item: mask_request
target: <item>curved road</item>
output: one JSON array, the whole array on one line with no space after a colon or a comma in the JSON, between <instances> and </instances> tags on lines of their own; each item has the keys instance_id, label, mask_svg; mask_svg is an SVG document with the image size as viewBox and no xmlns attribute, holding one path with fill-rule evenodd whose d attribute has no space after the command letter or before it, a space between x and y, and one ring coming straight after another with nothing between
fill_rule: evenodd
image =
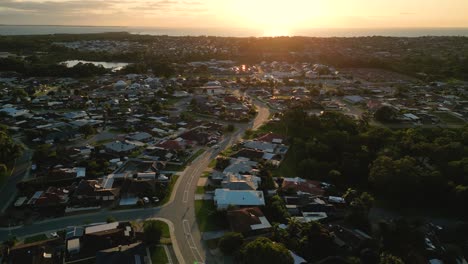
<instances>
[{"instance_id":1,"label":"curved road","mask_svg":"<svg viewBox=\"0 0 468 264\"><path fill-rule=\"evenodd\" d=\"M220 147L219 150L210 149L193 161L181 174L172 192L170 201L164 206L153 208L143 208L124 210L103 210L98 212L58 218L34 223L30 225L0 229L0 240L4 240L11 234L18 237L22 237L40 233L50 232L66 228L67 226L78 225L97 222L104 222L108 216L114 216L118 221L141 220L152 218L166 219L170 226L174 249L179 263L213 263L210 260L210 255L202 242L201 232L199 231L195 216L194 203L195 191L199 177L207 168L211 160L215 158L221 151L236 143L243 135L247 129L256 129L268 120L270 113L269 109L261 102L255 101L258 113L255 119L250 123L237 126L238 130L232 134L225 137L223 141L219 143Z\"/></svg>"}]
</instances>

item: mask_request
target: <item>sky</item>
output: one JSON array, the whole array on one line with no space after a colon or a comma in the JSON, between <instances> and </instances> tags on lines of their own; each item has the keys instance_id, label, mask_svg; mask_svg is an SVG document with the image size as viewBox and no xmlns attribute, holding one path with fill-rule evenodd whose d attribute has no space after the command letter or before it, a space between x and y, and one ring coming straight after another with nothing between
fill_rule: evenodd
<instances>
[{"instance_id":1,"label":"sky","mask_svg":"<svg viewBox=\"0 0 468 264\"><path fill-rule=\"evenodd\" d=\"M295 30L311 28L367 28L468 27L468 0L0 0L0 24L55 25L129 26L141 26L179 28L246 28L281 34L287 34Z\"/></svg>"}]
</instances>

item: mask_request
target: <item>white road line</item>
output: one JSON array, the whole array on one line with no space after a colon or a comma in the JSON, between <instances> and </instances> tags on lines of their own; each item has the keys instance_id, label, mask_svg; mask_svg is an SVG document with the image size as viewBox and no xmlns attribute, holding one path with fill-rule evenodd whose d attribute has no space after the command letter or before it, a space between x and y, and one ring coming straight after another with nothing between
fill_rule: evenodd
<instances>
[{"instance_id":1,"label":"white road line","mask_svg":"<svg viewBox=\"0 0 468 264\"><path fill-rule=\"evenodd\" d=\"M188 191L186 191L188 190L184 191L183 200L184 203L187 203L188 201Z\"/></svg>"},{"instance_id":2,"label":"white road line","mask_svg":"<svg viewBox=\"0 0 468 264\"><path fill-rule=\"evenodd\" d=\"M203 258L200 253L198 249L195 244L193 237L190 231L190 224L188 220L184 219L183 222L183 228L187 238L187 242L189 246L196 261L199 262L204 263Z\"/></svg>"}]
</instances>

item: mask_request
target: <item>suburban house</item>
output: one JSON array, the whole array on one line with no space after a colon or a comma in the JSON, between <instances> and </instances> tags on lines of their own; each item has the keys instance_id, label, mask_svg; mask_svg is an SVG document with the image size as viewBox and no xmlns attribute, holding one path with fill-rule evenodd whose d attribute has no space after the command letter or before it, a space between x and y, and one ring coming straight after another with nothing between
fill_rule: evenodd
<instances>
[{"instance_id":1,"label":"suburban house","mask_svg":"<svg viewBox=\"0 0 468 264\"><path fill-rule=\"evenodd\" d=\"M113 141L115 142L111 142L104 145L105 148L108 152L118 154L128 154L132 152L138 148L138 146L132 142L126 141Z\"/></svg>"},{"instance_id":2,"label":"suburban house","mask_svg":"<svg viewBox=\"0 0 468 264\"><path fill-rule=\"evenodd\" d=\"M32 243L18 245L13 247L9 249L9 253L7 258L3 260L3 263L9 263L14 264L18 263L25 264L31 264L42 263L46 264L61 263L63 262L62 256L61 249L63 245L63 241L59 238L54 238L46 240Z\"/></svg>"},{"instance_id":3,"label":"suburban house","mask_svg":"<svg viewBox=\"0 0 468 264\"><path fill-rule=\"evenodd\" d=\"M245 175L229 173L225 175L224 179L221 183L222 188L233 190L257 190L261 181L261 178L256 176L250 175Z\"/></svg>"},{"instance_id":4,"label":"suburban house","mask_svg":"<svg viewBox=\"0 0 468 264\"><path fill-rule=\"evenodd\" d=\"M225 168L223 172L225 174L230 174L228 173L235 174L250 173L255 170L258 164L258 163L245 158L241 158L233 159L234 158L230 159L230 165Z\"/></svg>"},{"instance_id":5,"label":"suburban house","mask_svg":"<svg viewBox=\"0 0 468 264\"><path fill-rule=\"evenodd\" d=\"M95 256L97 251L104 250L117 247L121 245L128 245L134 242L135 238L135 232L130 223L124 222L112 222L114 223L101 224L88 226L84 228L84 234L80 237L71 239L67 241L67 251L69 254L73 253L75 259L86 258L84 257Z\"/></svg>"},{"instance_id":6,"label":"suburban house","mask_svg":"<svg viewBox=\"0 0 468 264\"><path fill-rule=\"evenodd\" d=\"M288 190L293 191L299 194L304 193L312 195L323 195L326 191L321 187L321 183L317 181L308 180L297 177L294 178L284 178L281 187L284 190Z\"/></svg>"},{"instance_id":7,"label":"suburban house","mask_svg":"<svg viewBox=\"0 0 468 264\"><path fill-rule=\"evenodd\" d=\"M268 232L272 227L270 223L264 215L262 211L257 207L251 207L249 208L244 208L235 210L231 210L227 212L227 217L231 230L234 232L242 233L245 236L257 235Z\"/></svg>"},{"instance_id":8,"label":"suburban house","mask_svg":"<svg viewBox=\"0 0 468 264\"><path fill-rule=\"evenodd\" d=\"M109 187L107 188L99 183L97 180L86 180L82 179L78 185L72 197L77 201L112 201L116 200L119 196L120 190L116 188Z\"/></svg>"},{"instance_id":9,"label":"suburban house","mask_svg":"<svg viewBox=\"0 0 468 264\"><path fill-rule=\"evenodd\" d=\"M120 245L116 247L102 250L97 252L95 264L133 264L150 263L145 259L147 258L146 245L140 242L136 242L138 243L134 243L126 245Z\"/></svg>"},{"instance_id":10,"label":"suburban house","mask_svg":"<svg viewBox=\"0 0 468 264\"><path fill-rule=\"evenodd\" d=\"M265 205L265 201L264 196L262 191L243 191L239 190L219 189L215 189L214 201L216 206L218 210L224 210L231 206L237 206L241 207L250 206L261 206Z\"/></svg>"},{"instance_id":11,"label":"suburban house","mask_svg":"<svg viewBox=\"0 0 468 264\"><path fill-rule=\"evenodd\" d=\"M127 136L127 139L133 141L148 142L152 140L152 138L153 138L151 134L144 132L136 132L138 133L134 133Z\"/></svg>"}]
</instances>

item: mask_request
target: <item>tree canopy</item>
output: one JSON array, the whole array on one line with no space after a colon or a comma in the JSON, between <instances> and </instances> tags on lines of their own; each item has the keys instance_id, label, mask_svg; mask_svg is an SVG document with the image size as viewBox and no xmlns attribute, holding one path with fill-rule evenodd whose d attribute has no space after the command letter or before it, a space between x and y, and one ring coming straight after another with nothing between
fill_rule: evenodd
<instances>
[{"instance_id":1,"label":"tree canopy","mask_svg":"<svg viewBox=\"0 0 468 264\"><path fill-rule=\"evenodd\" d=\"M271 263L269 264L290 264L294 263L293 259L287 248L283 244L271 241L270 239L264 237L260 237L251 242L248 243L241 249L239 258L240 258L241 263L246 264Z\"/></svg>"}]
</instances>

